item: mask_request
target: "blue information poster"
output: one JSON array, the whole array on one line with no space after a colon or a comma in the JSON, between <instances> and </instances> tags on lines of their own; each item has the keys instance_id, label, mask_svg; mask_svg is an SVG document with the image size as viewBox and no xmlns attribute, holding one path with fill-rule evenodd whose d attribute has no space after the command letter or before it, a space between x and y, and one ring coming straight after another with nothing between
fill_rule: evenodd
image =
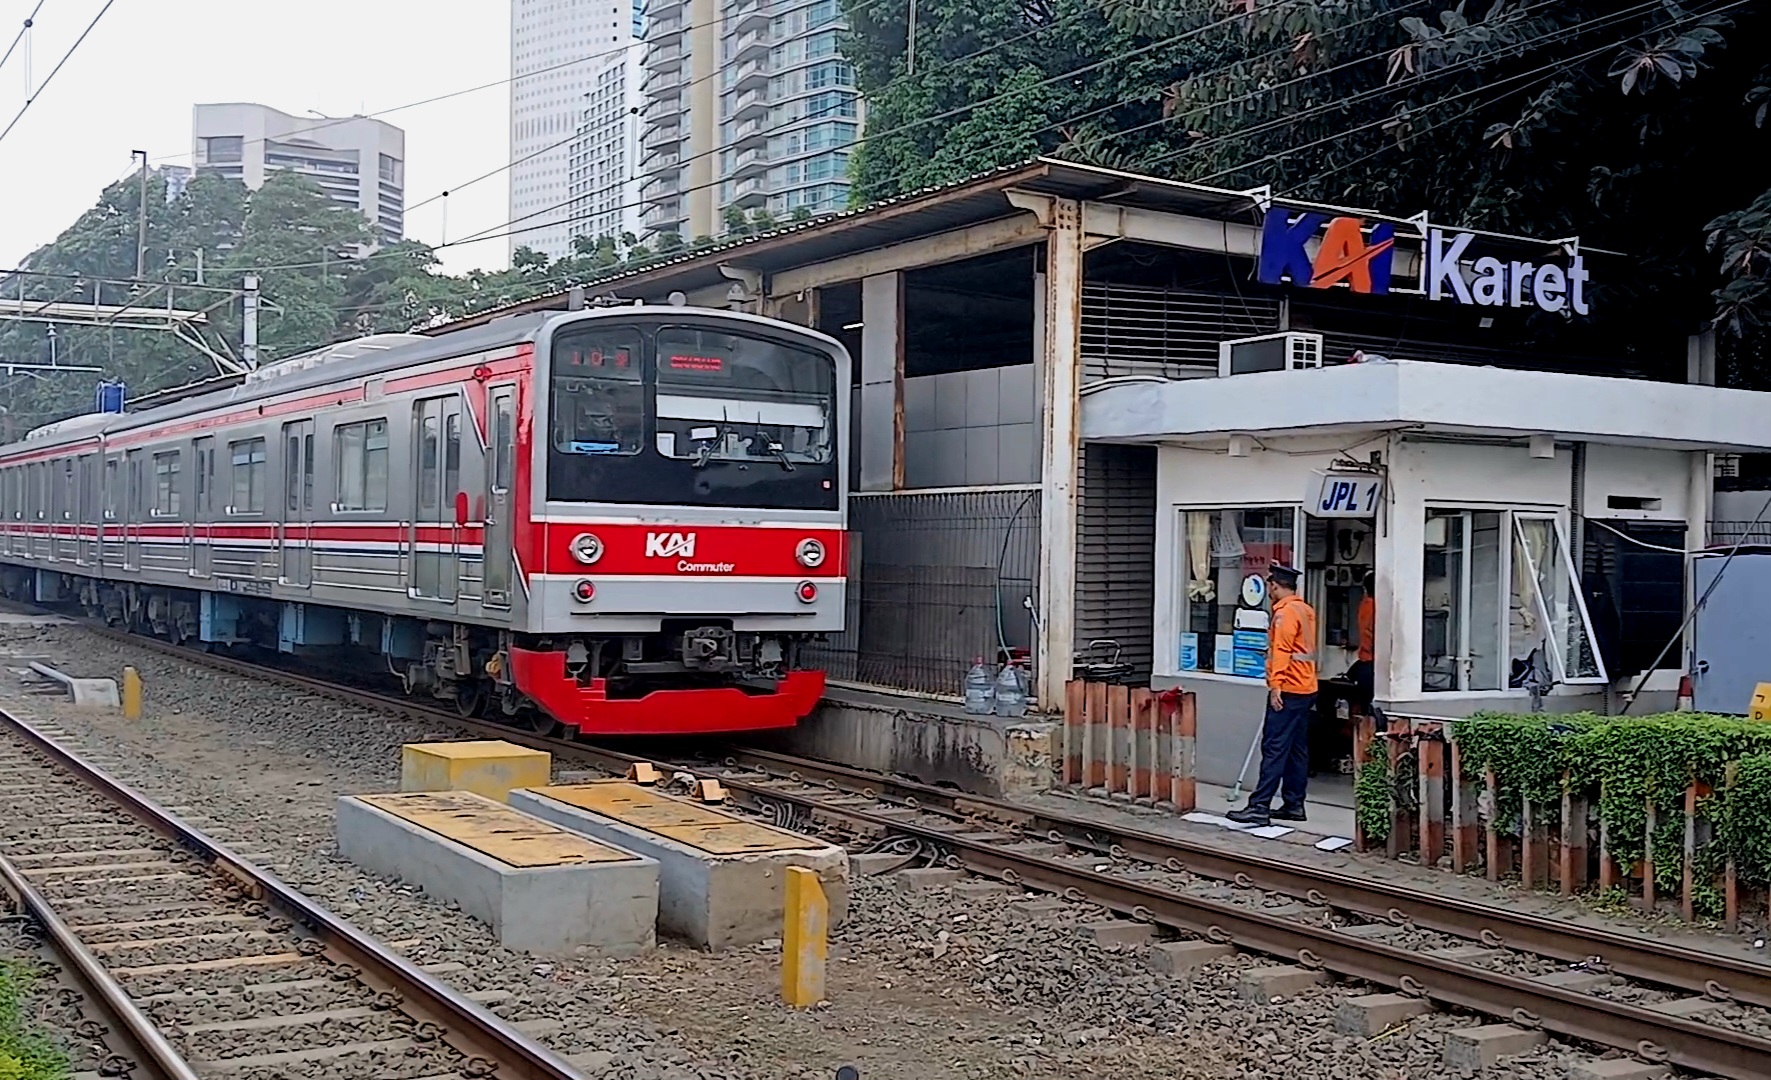
<instances>
[{"instance_id":1,"label":"blue information poster","mask_svg":"<svg viewBox=\"0 0 1771 1080\"><path fill-rule=\"evenodd\" d=\"M1250 649L1234 648L1233 675L1249 677L1264 677L1266 656L1264 649L1259 651Z\"/></svg>"},{"instance_id":2,"label":"blue information poster","mask_svg":"<svg viewBox=\"0 0 1771 1080\"><path fill-rule=\"evenodd\" d=\"M1180 635L1179 668L1184 671L1198 670L1198 633L1187 632Z\"/></svg>"},{"instance_id":3,"label":"blue information poster","mask_svg":"<svg viewBox=\"0 0 1771 1080\"><path fill-rule=\"evenodd\" d=\"M1217 634L1215 642L1213 670L1218 673L1223 673L1233 671L1235 651L1229 635Z\"/></svg>"},{"instance_id":4,"label":"blue information poster","mask_svg":"<svg viewBox=\"0 0 1771 1080\"><path fill-rule=\"evenodd\" d=\"M1233 645L1238 650L1246 650L1264 653L1268 646L1268 635L1266 631L1248 630L1235 630L1233 636Z\"/></svg>"}]
</instances>

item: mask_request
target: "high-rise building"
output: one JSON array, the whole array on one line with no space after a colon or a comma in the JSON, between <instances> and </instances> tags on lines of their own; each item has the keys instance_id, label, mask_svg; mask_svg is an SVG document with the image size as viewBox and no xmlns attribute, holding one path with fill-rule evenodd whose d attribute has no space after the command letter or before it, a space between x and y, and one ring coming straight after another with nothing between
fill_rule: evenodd
<instances>
[{"instance_id":1,"label":"high-rise building","mask_svg":"<svg viewBox=\"0 0 1771 1080\"><path fill-rule=\"evenodd\" d=\"M404 237L404 131L382 121L359 116L345 118L297 117L263 105L242 103L198 104L193 109L193 164L198 172L215 173L241 180L249 188L258 189L273 172L294 172L314 180L333 200L359 211L375 226L382 242L396 242Z\"/></svg>"},{"instance_id":2,"label":"high-rise building","mask_svg":"<svg viewBox=\"0 0 1771 1080\"><path fill-rule=\"evenodd\" d=\"M625 233L637 234L641 231L638 176L641 57L637 47L602 62L593 79L593 89L585 95L579 128L569 148L568 173L568 195L571 200L570 235L593 238L618 238Z\"/></svg>"},{"instance_id":3,"label":"high-rise building","mask_svg":"<svg viewBox=\"0 0 1771 1080\"><path fill-rule=\"evenodd\" d=\"M556 259L570 252L576 199L571 188L572 149L606 66L637 50L641 23L637 0L511 0L511 95L510 250L527 246Z\"/></svg>"},{"instance_id":4,"label":"high-rise building","mask_svg":"<svg viewBox=\"0 0 1771 1080\"><path fill-rule=\"evenodd\" d=\"M647 0L641 147L642 222L648 233L675 232L684 239L726 233L728 214L764 210L776 218L834 210L846 206L848 148L859 136L863 116L851 66L837 53L844 25L839 0Z\"/></svg>"}]
</instances>

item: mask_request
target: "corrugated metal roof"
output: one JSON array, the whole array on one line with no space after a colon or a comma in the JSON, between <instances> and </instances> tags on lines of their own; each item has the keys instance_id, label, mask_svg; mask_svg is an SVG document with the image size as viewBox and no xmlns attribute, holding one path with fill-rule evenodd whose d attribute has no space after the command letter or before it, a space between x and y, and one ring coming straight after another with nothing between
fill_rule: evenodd
<instances>
[{"instance_id":1,"label":"corrugated metal roof","mask_svg":"<svg viewBox=\"0 0 1771 1080\"><path fill-rule=\"evenodd\" d=\"M739 262L747 269L771 274L1018 214L1002 195L1010 187L1075 199L1110 199L1114 204L1212 217L1229 217L1251 212L1255 206L1250 194L1100 168L1052 158L1037 158L980 173L953 183L909 192L869 205L792 224L760 235L735 239L680 254L659 263L574 283L590 292L670 288L687 292L724 283L719 264ZM509 315L567 306L569 289L478 314L424 332L434 334L447 333Z\"/></svg>"}]
</instances>

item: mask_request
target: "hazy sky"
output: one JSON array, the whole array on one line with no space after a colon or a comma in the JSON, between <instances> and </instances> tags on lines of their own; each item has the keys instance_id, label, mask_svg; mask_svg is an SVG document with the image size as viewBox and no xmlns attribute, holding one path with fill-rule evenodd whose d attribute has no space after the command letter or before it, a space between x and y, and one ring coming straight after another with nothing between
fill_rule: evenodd
<instances>
[{"instance_id":1,"label":"hazy sky","mask_svg":"<svg viewBox=\"0 0 1771 1080\"><path fill-rule=\"evenodd\" d=\"M103 186L131 171L131 150L146 149L155 163L191 164L191 106L203 102L254 102L299 116L311 109L333 117L361 112L379 116L406 132L406 202L409 207L448 189L446 235L458 238L483 229L497 230L508 218L506 172L460 190L458 185L508 163L508 87L499 85L433 104L387 112L410 102L505 79L509 74L509 0L117 0L0 145L0 269L8 268L54 237L94 203ZM99 10L105 0L44 0L34 26L0 72L0 129L4 129ZM508 240L497 238L442 251L446 270L506 266ZM442 204L435 202L407 214L406 235L435 244L445 237ZM0 0L1 55L39 0Z\"/></svg>"}]
</instances>

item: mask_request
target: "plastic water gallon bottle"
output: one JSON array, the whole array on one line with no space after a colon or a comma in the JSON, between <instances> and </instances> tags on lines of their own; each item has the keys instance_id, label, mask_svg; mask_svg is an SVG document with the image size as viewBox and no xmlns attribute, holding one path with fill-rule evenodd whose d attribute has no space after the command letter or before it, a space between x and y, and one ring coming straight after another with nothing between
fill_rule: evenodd
<instances>
[{"instance_id":1,"label":"plastic water gallon bottle","mask_svg":"<svg viewBox=\"0 0 1771 1080\"><path fill-rule=\"evenodd\" d=\"M964 711L969 714L980 715L990 715L993 710L996 690L993 678L981 657L977 657L964 680Z\"/></svg>"},{"instance_id":2,"label":"plastic water gallon bottle","mask_svg":"<svg viewBox=\"0 0 1771 1080\"><path fill-rule=\"evenodd\" d=\"M1020 717L1025 715L1028 707L1027 692L1024 675L1015 662L1011 660L1002 668L995 681L994 714L999 717Z\"/></svg>"}]
</instances>

